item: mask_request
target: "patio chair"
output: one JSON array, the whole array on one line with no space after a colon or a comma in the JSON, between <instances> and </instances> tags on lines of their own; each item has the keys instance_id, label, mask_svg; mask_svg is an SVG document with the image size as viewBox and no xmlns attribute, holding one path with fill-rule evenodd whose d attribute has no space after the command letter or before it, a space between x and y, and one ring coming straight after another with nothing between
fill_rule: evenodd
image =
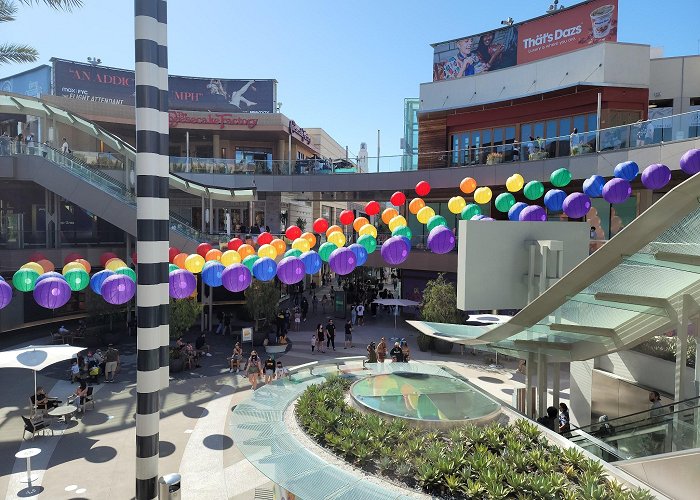
<instances>
[{"instance_id":1,"label":"patio chair","mask_svg":"<svg viewBox=\"0 0 700 500\"><path fill-rule=\"evenodd\" d=\"M51 435L53 436L53 429L50 428L51 422L47 421L43 421L32 422L29 418L22 416L24 423L23 440L26 440L26 433L28 432L31 434L32 440L38 432L42 432L44 436L47 430L51 431Z\"/></svg>"}]
</instances>

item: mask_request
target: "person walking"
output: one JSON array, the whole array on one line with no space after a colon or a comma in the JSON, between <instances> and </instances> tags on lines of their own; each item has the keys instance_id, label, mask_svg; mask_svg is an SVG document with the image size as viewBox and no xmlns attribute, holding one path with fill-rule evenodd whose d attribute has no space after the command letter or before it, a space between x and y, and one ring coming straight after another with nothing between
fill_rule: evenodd
<instances>
[{"instance_id":1,"label":"person walking","mask_svg":"<svg viewBox=\"0 0 700 500\"><path fill-rule=\"evenodd\" d=\"M325 314L326 312L326 308L329 302L328 296L324 294L322 297L321 301L322 313Z\"/></svg>"},{"instance_id":2,"label":"person walking","mask_svg":"<svg viewBox=\"0 0 700 500\"><path fill-rule=\"evenodd\" d=\"M348 320L345 325L344 342L344 349L351 348L353 347L352 342L352 332L353 324L351 320Z\"/></svg>"},{"instance_id":3,"label":"person walking","mask_svg":"<svg viewBox=\"0 0 700 500\"><path fill-rule=\"evenodd\" d=\"M308 301L306 297L302 297L301 304L301 318L303 322L306 322L308 313L309 305Z\"/></svg>"},{"instance_id":4,"label":"person walking","mask_svg":"<svg viewBox=\"0 0 700 500\"><path fill-rule=\"evenodd\" d=\"M315 313L317 312L318 304L318 298L315 293L314 293L312 297L312 312Z\"/></svg>"},{"instance_id":5,"label":"person walking","mask_svg":"<svg viewBox=\"0 0 700 500\"><path fill-rule=\"evenodd\" d=\"M274 378L275 372L275 362L269 355L264 364L264 380L265 384L271 383Z\"/></svg>"},{"instance_id":6,"label":"person walking","mask_svg":"<svg viewBox=\"0 0 700 500\"><path fill-rule=\"evenodd\" d=\"M327 337L326 348L332 347L333 351L335 351L335 346L334 342L335 334L335 326L331 317L328 321L326 327Z\"/></svg>"},{"instance_id":7,"label":"person walking","mask_svg":"<svg viewBox=\"0 0 700 500\"><path fill-rule=\"evenodd\" d=\"M352 325L356 325L357 323L357 312L356 307L357 307L354 303L351 308L351 323Z\"/></svg>"},{"instance_id":8,"label":"person walking","mask_svg":"<svg viewBox=\"0 0 700 500\"><path fill-rule=\"evenodd\" d=\"M377 363L377 359L376 346L374 342L370 342L370 343L367 347L368 361L366 362L371 363Z\"/></svg>"},{"instance_id":9,"label":"person walking","mask_svg":"<svg viewBox=\"0 0 700 500\"><path fill-rule=\"evenodd\" d=\"M324 346L325 334L323 325L321 323L317 323L316 336L317 340L316 347L317 352L321 353L325 353Z\"/></svg>"},{"instance_id":10,"label":"person walking","mask_svg":"<svg viewBox=\"0 0 700 500\"><path fill-rule=\"evenodd\" d=\"M119 351L110 344L104 356L105 360L105 381L110 383L114 382L114 377L119 364Z\"/></svg>"},{"instance_id":11,"label":"person walking","mask_svg":"<svg viewBox=\"0 0 700 500\"><path fill-rule=\"evenodd\" d=\"M359 303L356 308L357 320L358 325L363 326L364 326L364 317L365 307L363 303Z\"/></svg>"},{"instance_id":12,"label":"person walking","mask_svg":"<svg viewBox=\"0 0 700 500\"><path fill-rule=\"evenodd\" d=\"M295 307L294 318L294 328L297 333L300 329L300 326L302 314L299 307Z\"/></svg>"},{"instance_id":13,"label":"person walking","mask_svg":"<svg viewBox=\"0 0 700 500\"><path fill-rule=\"evenodd\" d=\"M70 153L71 151L67 140L64 136L61 150L62 154L66 155Z\"/></svg>"},{"instance_id":14,"label":"person walking","mask_svg":"<svg viewBox=\"0 0 700 500\"><path fill-rule=\"evenodd\" d=\"M379 343L376 348L377 357L379 363L384 363L385 359L386 359L387 349L386 341L384 337L382 337Z\"/></svg>"},{"instance_id":15,"label":"person walking","mask_svg":"<svg viewBox=\"0 0 700 500\"><path fill-rule=\"evenodd\" d=\"M245 370L248 376L248 378L254 390L256 390L258 382L258 379L262 371L262 367L256 351L253 350L247 362Z\"/></svg>"}]
</instances>

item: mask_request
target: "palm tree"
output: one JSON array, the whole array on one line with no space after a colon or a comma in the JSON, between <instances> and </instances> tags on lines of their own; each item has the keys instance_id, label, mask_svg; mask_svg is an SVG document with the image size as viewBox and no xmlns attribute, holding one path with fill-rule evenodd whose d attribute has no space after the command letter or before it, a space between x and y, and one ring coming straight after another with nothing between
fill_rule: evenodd
<instances>
[{"instance_id":1,"label":"palm tree","mask_svg":"<svg viewBox=\"0 0 700 500\"><path fill-rule=\"evenodd\" d=\"M34 48L28 45L23 44L3 43L0 46L0 65L12 62L21 63L33 62L37 60L38 56L38 51ZM19 0L19 2L26 5L43 4L57 10L65 10L70 12L73 8L82 6L82 0ZM0 0L0 23L14 21L18 9L16 4L11 0Z\"/></svg>"}]
</instances>

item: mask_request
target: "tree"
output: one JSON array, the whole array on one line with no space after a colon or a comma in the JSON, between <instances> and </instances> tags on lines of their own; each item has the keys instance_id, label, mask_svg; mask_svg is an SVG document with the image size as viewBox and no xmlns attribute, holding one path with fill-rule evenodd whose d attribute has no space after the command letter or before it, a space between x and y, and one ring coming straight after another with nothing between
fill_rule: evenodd
<instances>
[{"instance_id":1,"label":"tree","mask_svg":"<svg viewBox=\"0 0 700 500\"><path fill-rule=\"evenodd\" d=\"M305 230L306 222L306 220L300 217L298 217L296 221L296 225L300 228L302 232Z\"/></svg>"},{"instance_id":2,"label":"tree","mask_svg":"<svg viewBox=\"0 0 700 500\"><path fill-rule=\"evenodd\" d=\"M275 318L281 293L274 282L275 281L265 282L257 280L253 280L252 284L246 289L245 294L247 309L257 325L258 321L270 321Z\"/></svg>"},{"instance_id":3,"label":"tree","mask_svg":"<svg viewBox=\"0 0 700 500\"><path fill-rule=\"evenodd\" d=\"M426 287L423 293L423 301L421 305L421 314L424 321L440 323L462 323L462 315L456 306L457 300L456 288L453 284L446 281L442 272L438 278L427 282ZM426 351L431 347L431 343L437 352L444 354L451 352L453 345L451 342L433 338L432 341L428 336L421 334L418 339L419 348Z\"/></svg>"},{"instance_id":4,"label":"tree","mask_svg":"<svg viewBox=\"0 0 700 500\"><path fill-rule=\"evenodd\" d=\"M25 44L3 43L0 46L0 65L12 62L21 63L33 62L37 60L39 54L35 48ZM18 0L23 4L29 6L36 4L44 4L56 10L63 10L71 12L73 8L81 7L83 3L82 0ZM0 23L14 21L18 9L16 4L11 0L0 0Z\"/></svg>"},{"instance_id":5,"label":"tree","mask_svg":"<svg viewBox=\"0 0 700 500\"><path fill-rule=\"evenodd\" d=\"M201 312L202 306L193 298L176 300L170 299L170 305L169 328L171 338L176 339L188 331L194 324Z\"/></svg>"}]
</instances>

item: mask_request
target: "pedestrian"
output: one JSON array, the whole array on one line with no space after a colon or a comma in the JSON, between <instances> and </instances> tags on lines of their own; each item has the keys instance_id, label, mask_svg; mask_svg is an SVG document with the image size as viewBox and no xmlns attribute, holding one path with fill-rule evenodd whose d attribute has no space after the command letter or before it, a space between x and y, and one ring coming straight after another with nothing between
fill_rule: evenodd
<instances>
[{"instance_id":1,"label":"pedestrian","mask_svg":"<svg viewBox=\"0 0 700 500\"><path fill-rule=\"evenodd\" d=\"M367 363L377 363L377 358L376 347L374 342L370 342L370 343L367 347L368 359Z\"/></svg>"},{"instance_id":2,"label":"pedestrian","mask_svg":"<svg viewBox=\"0 0 700 500\"><path fill-rule=\"evenodd\" d=\"M364 326L364 317L365 307L363 303L359 303L361 304L358 304L356 309L357 319L358 325Z\"/></svg>"},{"instance_id":3,"label":"pedestrian","mask_svg":"<svg viewBox=\"0 0 700 500\"><path fill-rule=\"evenodd\" d=\"M294 318L294 323L295 331L299 332L300 328L301 318L302 315L300 310L298 306L296 309L295 307Z\"/></svg>"},{"instance_id":4,"label":"pedestrian","mask_svg":"<svg viewBox=\"0 0 700 500\"><path fill-rule=\"evenodd\" d=\"M260 360L258 358L257 352L253 350L247 362L246 367L246 371L249 380L254 390L256 390L258 382L258 379L262 371Z\"/></svg>"},{"instance_id":5,"label":"pedestrian","mask_svg":"<svg viewBox=\"0 0 700 500\"><path fill-rule=\"evenodd\" d=\"M224 324L223 325L224 319L224 314L222 310L221 310L217 312L217 318L218 324L217 328L215 332L216 335L223 334Z\"/></svg>"},{"instance_id":6,"label":"pedestrian","mask_svg":"<svg viewBox=\"0 0 700 500\"><path fill-rule=\"evenodd\" d=\"M326 312L326 308L329 302L329 300L326 294L324 294L321 299L322 313L325 314Z\"/></svg>"},{"instance_id":7,"label":"pedestrian","mask_svg":"<svg viewBox=\"0 0 700 500\"><path fill-rule=\"evenodd\" d=\"M379 363L384 363L385 359L386 359L387 349L386 341L384 337L382 337L379 343L376 348L377 357Z\"/></svg>"},{"instance_id":8,"label":"pedestrian","mask_svg":"<svg viewBox=\"0 0 700 500\"><path fill-rule=\"evenodd\" d=\"M551 430L558 432L557 408L551 406L547 408L547 415L538 418L537 422Z\"/></svg>"},{"instance_id":9,"label":"pedestrian","mask_svg":"<svg viewBox=\"0 0 700 500\"><path fill-rule=\"evenodd\" d=\"M231 335L231 313L224 313L223 318L224 323L224 327L222 333L222 335Z\"/></svg>"},{"instance_id":10,"label":"pedestrian","mask_svg":"<svg viewBox=\"0 0 700 500\"><path fill-rule=\"evenodd\" d=\"M317 333L315 332L313 332L311 338L311 352L314 353L317 342Z\"/></svg>"},{"instance_id":11,"label":"pedestrian","mask_svg":"<svg viewBox=\"0 0 700 500\"><path fill-rule=\"evenodd\" d=\"M569 433L571 429L570 428L570 418L568 406L564 403L562 401L559 405L560 414L559 412L559 433L562 434Z\"/></svg>"},{"instance_id":12,"label":"pedestrian","mask_svg":"<svg viewBox=\"0 0 700 500\"><path fill-rule=\"evenodd\" d=\"M288 331L292 328L291 327L292 315L290 309L286 308L284 312L284 324L287 332Z\"/></svg>"},{"instance_id":13,"label":"pedestrian","mask_svg":"<svg viewBox=\"0 0 700 500\"><path fill-rule=\"evenodd\" d=\"M119 364L119 351L110 343L107 350L105 353L105 382L114 382L114 377Z\"/></svg>"},{"instance_id":14,"label":"pedestrian","mask_svg":"<svg viewBox=\"0 0 700 500\"><path fill-rule=\"evenodd\" d=\"M306 322L307 318L309 305L308 301L305 296L304 298L303 296L301 303L301 318L303 322Z\"/></svg>"},{"instance_id":15,"label":"pedestrian","mask_svg":"<svg viewBox=\"0 0 700 500\"><path fill-rule=\"evenodd\" d=\"M64 136L61 150L62 154L66 155L70 153L71 151L67 140Z\"/></svg>"},{"instance_id":16,"label":"pedestrian","mask_svg":"<svg viewBox=\"0 0 700 500\"><path fill-rule=\"evenodd\" d=\"M280 309L277 314L276 321L276 336L278 340L281 335L283 330L284 330L285 322L284 312Z\"/></svg>"},{"instance_id":17,"label":"pedestrian","mask_svg":"<svg viewBox=\"0 0 700 500\"><path fill-rule=\"evenodd\" d=\"M393 362L403 362L403 352L400 346L400 345L399 341L395 342L394 346L389 353L391 357Z\"/></svg>"},{"instance_id":18,"label":"pedestrian","mask_svg":"<svg viewBox=\"0 0 700 500\"><path fill-rule=\"evenodd\" d=\"M410 349L406 340L403 340L401 344L401 348L403 353L403 361L405 362L409 362L410 356Z\"/></svg>"},{"instance_id":19,"label":"pedestrian","mask_svg":"<svg viewBox=\"0 0 700 500\"><path fill-rule=\"evenodd\" d=\"M332 347L333 351L335 351L335 346L334 342L335 334L335 326L331 317L327 322L326 328L327 336L326 347Z\"/></svg>"},{"instance_id":20,"label":"pedestrian","mask_svg":"<svg viewBox=\"0 0 700 500\"><path fill-rule=\"evenodd\" d=\"M316 331L317 342L316 347L317 347L317 351L321 353L325 353L324 347L324 343L325 335L323 325L320 323L318 323Z\"/></svg>"},{"instance_id":21,"label":"pedestrian","mask_svg":"<svg viewBox=\"0 0 700 500\"><path fill-rule=\"evenodd\" d=\"M351 308L351 323L352 325L356 325L357 323L357 313L356 306L354 303Z\"/></svg>"},{"instance_id":22,"label":"pedestrian","mask_svg":"<svg viewBox=\"0 0 700 500\"><path fill-rule=\"evenodd\" d=\"M269 355L264 364L264 380L265 384L271 383L274 377L275 373L275 362Z\"/></svg>"},{"instance_id":23,"label":"pedestrian","mask_svg":"<svg viewBox=\"0 0 700 500\"><path fill-rule=\"evenodd\" d=\"M275 376L275 380L279 380L283 378L289 378L289 372L287 368L283 366L282 362L278 360L276 363Z\"/></svg>"},{"instance_id":24,"label":"pedestrian","mask_svg":"<svg viewBox=\"0 0 700 500\"><path fill-rule=\"evenodd\" d=\"M351 320L348 320L345 325L344 348L344 349L351 348L353 347L352 342L352 328L353 328Z\"/></svg>"},{"instance_id":25,"label":"pedestrian","mask_svg":"<svg viewBox=\"0 0 700 500\"><path fill-rule=\"evenodd\" d=\"M232 355L229 361L230 363L230 367L229 372L233 372L234 368L237 373L241 369L240 367L242 359L243 352L239 342L236 342L232 352Z\"/></svg>"},{"instance_id":26,"label":"pedestrian","mask_svg":"<svg viewBox=\"0 0 700 500\"><path fill-rule=\"evenodd\" d=\"M312 312L315 313L317 312L318 300L318 299L315 293L314 293L312 297Z\"/></svg>"}]
</instances>

